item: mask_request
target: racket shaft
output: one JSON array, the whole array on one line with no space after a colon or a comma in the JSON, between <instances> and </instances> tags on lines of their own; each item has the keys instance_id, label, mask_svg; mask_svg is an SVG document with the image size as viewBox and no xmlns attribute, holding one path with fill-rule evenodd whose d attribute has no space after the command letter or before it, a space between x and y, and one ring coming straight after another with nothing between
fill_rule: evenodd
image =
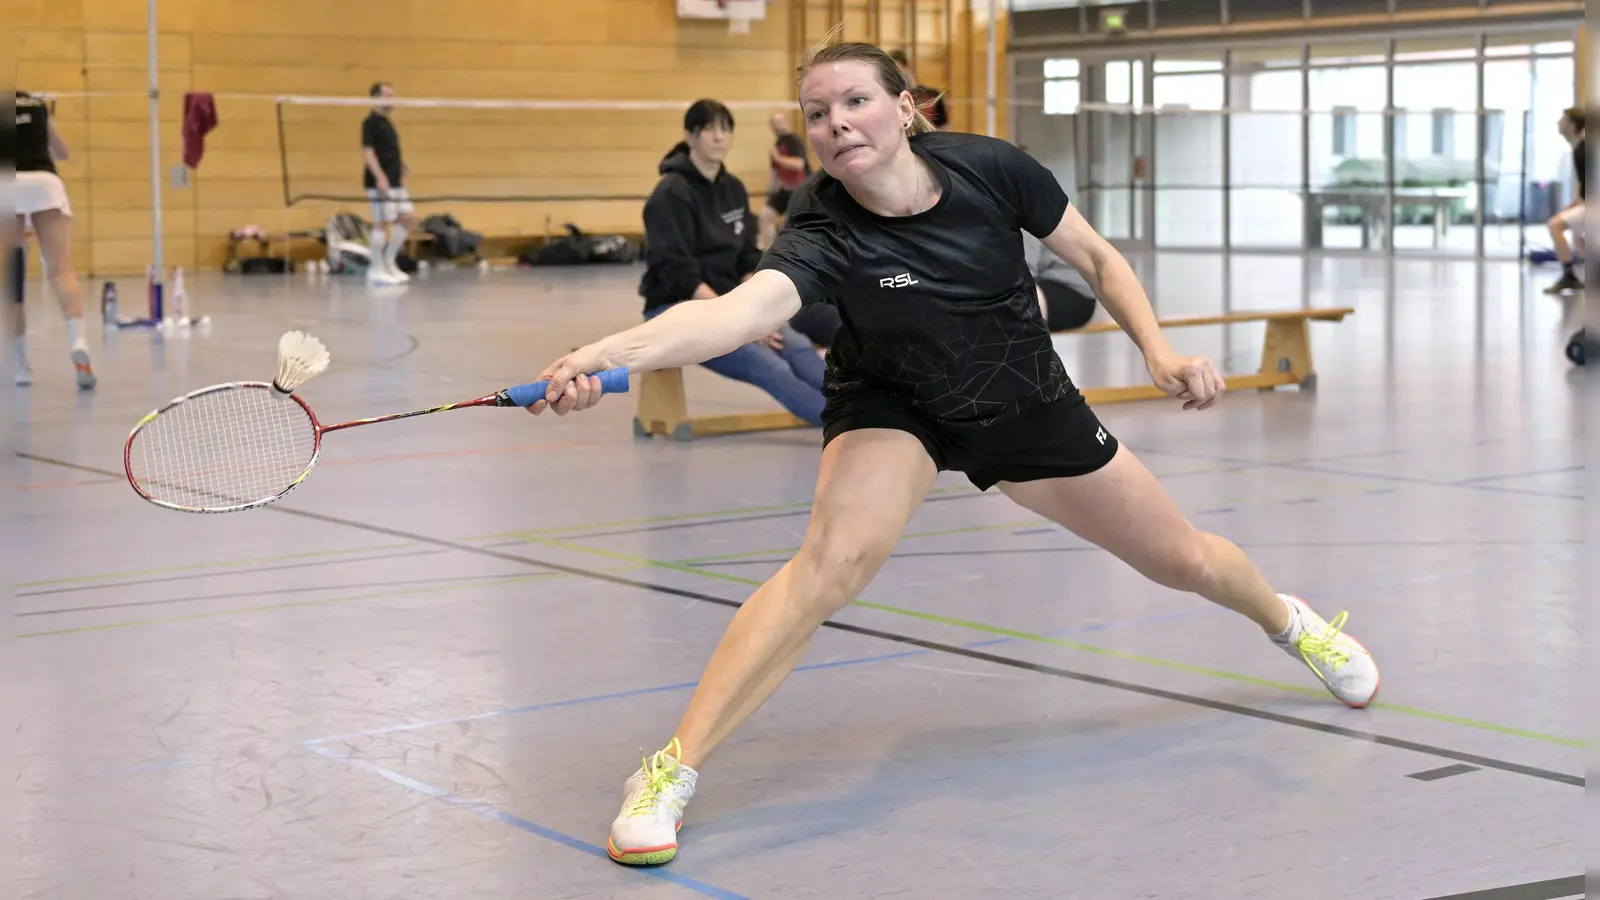
<instances>
[{"instance_id":1,"label":"racket shaft","mask_svg":"<svg viewBox=\"0 0 1600 900\"><path fill-rule=\"evenodd\" d=\"M393 421L406 418L452 410L486 406L499 405L498 395L491 394L471 401L453 403L444 405L364 418L322 427L321 431L325 433L375 423Z\"/></svg>"}]
</instances>

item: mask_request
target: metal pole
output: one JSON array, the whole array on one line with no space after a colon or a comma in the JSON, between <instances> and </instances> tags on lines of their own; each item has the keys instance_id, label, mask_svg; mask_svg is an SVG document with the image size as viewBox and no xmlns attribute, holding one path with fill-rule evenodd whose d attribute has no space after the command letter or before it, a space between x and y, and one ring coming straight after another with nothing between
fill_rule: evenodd
<instances>
[{"instance_id":1,"label":"metal pole","mask_svg":"<svg viewBox=\"0 0 1600 900\"><path fill-rule=\"evenodd\" d=\"M147 0L148 21L147 26L148 54L149 111L153 245L153 281L151 285L150 318L159 320L164 316L162 292L164 269L162 199L162 172L160 142L158 57L157 0Z\"/></svg>"},{"instance_id":2,"label":"metal pole","mask_svg":"<svg viewBox=\"0 0 1600 900\"><path fill-rule=\"evenodd\" d=\"M1001 0L989 0L988 7L986 91L986 135L997 138L997 55L996 51L998 14Z\"/></svg>"}]
</instances>

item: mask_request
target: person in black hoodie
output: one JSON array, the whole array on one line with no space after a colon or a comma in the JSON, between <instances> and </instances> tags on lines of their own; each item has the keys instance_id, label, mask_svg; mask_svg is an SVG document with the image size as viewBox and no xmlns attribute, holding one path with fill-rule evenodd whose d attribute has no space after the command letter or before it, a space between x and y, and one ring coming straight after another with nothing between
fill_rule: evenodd
<instances>
[{"instance_id":1,"label":"person in black hoodie","mask_svg":"<svg viewBox=\"0 0 1600 900\"><path fill-rule=\"evenodd\" d=\"M734 119L727 107L715 100L701 99L689 107L684 118L685 138L666 155L658 167L662 177L646 202L643 212L647 267L640 284L646 320L677 304L724 295L750 276L760 262L755 215L750 212L747 187L722 164L732 142ZM702 363L710 371L763 389L795 416L814 425L821 425L825 365L812 341L787 324L779 332Z\"/></svg>"}]
</instances>

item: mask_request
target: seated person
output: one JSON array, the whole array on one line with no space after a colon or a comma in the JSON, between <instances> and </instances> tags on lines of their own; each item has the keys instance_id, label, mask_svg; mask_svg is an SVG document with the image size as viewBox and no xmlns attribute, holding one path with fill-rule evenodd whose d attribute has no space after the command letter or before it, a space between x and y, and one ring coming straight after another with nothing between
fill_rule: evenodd
<instances>
[{"instance_id":1,"label":"seated person","mask_svg":"<svg viewBox=\"0 0 1600 900\"><path fill-rule=\"evenodd\" d=\"M1585 241L1586 167L1586 140L1585 135L1586 115L1583 109L1574 107L1565 110L1558 125L1561 136L1571 144L1574 174L1577 185L1576 195L1570 203L1551 217L1547 225L1562 272L1560 278L1545 289L1547 293L1565 293L1583 291L1584 283L1574 273L1574 243L1581 249ZM1567 231L1572 232L1573 240L1568 242Z\"/></svg>"},{"instance_id":2,"label":"seated person","mask_svg":"<svg viewBox=\"0 0 1600 900\"><path fill-rule=\"evenodd\" d=\"M1036 238L1024 230L1023 235L1026 263L1035 280L1041 311L1051 332L1066 331L1083 327L1091 320L1097 307L1097 300L1091 288L1078 272L1050 251Z\"/></svg>"},{"instance_id":3,"label":"seated person","mask_svg":"<svg viewBox=\"0 0 1600 900\"><path fill-rule=\"evenodd\" d=\"M752 274L760 261L755 217L750 211L747 187L722 164L732 144L734 120L730 109L715 100L701 99L689 107L684 118L685 138L659 164L660 179L643 208L646 269L639 287L647 320L678 303L714 297L729 291ZM824 398L822 392L825 364L810 339L790 325L772 335L702 364L713 372L761 388L799 419L820 427Z\"/></svg>"}]
</instances>

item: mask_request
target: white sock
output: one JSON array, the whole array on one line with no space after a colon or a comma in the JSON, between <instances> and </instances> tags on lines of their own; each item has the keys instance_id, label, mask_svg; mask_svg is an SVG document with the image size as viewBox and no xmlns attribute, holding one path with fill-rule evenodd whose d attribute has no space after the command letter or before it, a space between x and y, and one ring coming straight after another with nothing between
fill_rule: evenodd
<instances>
[{"instance_id":1,"label":"white sock","mask_svg":"<svg viewBox=\"0 0 1600 900\"><path fill-rule=\"evenodd\" d=\"M83 335L83 318L73 318L66 321L69 343L72 349L85 349L86 346Z\"/></svg>"},{"instance_id":2,"label":"white sock","mask_svg":"<svg viewBox=\"0 0 1600 900\"><path fill-rule=\"evenodd\" d=\"M404 249L407 230L403 225L397 223L390 226L385 258L386 268L391 271L398 273L400 270L397 263L397 258L400 252Z\"/></svg>"},{"instance_id":3,"label":"white sock","mask_svg":"<svg viewBox=\"0 0 1600 900\"><path fill-rule=\"evenodd\" d=\"M369 239L369 272L383 272L384 264L386 248L386 234L384 228L375 225L372 229Z\"/></svg>"},{"instance_id":4,"label":"white sock","mask_svg":"<svg viewBox=\"0 0 1600 900\"><path fill-rule=\"evenodd\" d=\"M1273 641L1282 644L1292 644L1300 635L1300 613L1296 606L1280 597L1280 601L1284 603L1290 614L1290 622L1288 626L1283 632L1270 636Z\"/></svg>"},{"instance_id":5,"label":"white sock","mask_svg":"<svg viewBox=\"0 0 1600 900\"><path fill-rule=\"evenodd\" d=\"M27 350L26 337L19 335L12 337L12 352L15 362L16 368L20 370L27 368Z\"/></svg>"}]
</instances>

